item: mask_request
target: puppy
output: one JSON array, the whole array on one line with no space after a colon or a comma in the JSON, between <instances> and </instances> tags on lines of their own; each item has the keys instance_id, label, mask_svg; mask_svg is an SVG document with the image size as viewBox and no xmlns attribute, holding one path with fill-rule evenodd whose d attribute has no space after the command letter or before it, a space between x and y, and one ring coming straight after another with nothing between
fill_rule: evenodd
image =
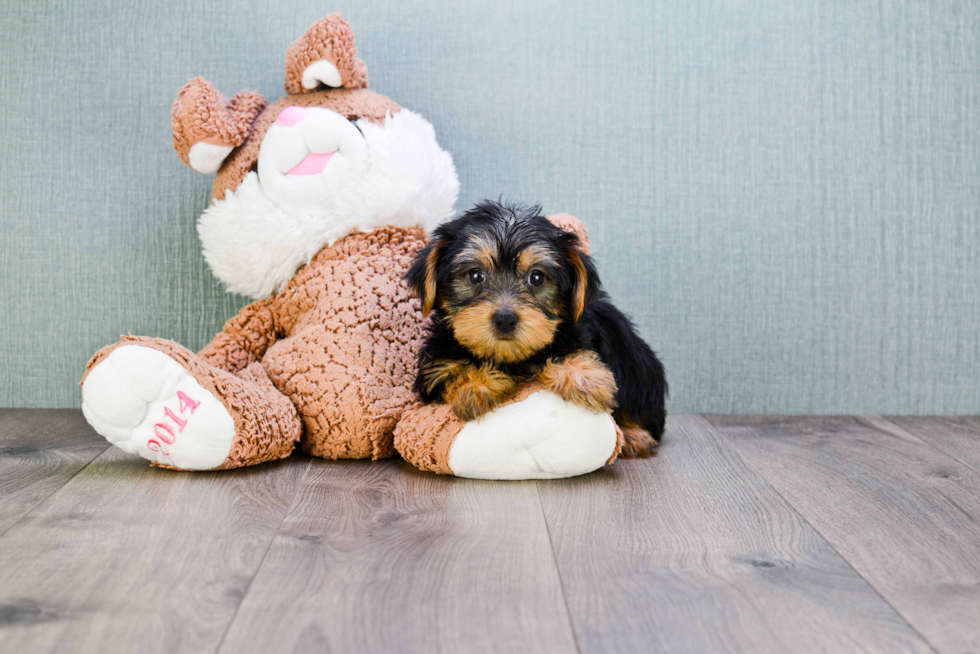
<instances>
[{"instance_id":1,"label":"puppy","mask_svg":"<svg viewBox=\"0 0 980 654\"><path fill-rule=\"evenodd\" d=\"M661 362L622 313L607 300L591 258L582 251L577 236L551 223L536 207L512 206L486 200L459 218L437 228L430 242L417 256L405 278L421 300L424 315L432 314L428 335L419 356L419 372L414 389L425 402L448 402L461 420L468 421L483 415L512 394L521 383L536 380L565 400L598 412L610 412L625 434L624 457L649 457L664 431L667 384Z\"/></svg>"}]
</instances>

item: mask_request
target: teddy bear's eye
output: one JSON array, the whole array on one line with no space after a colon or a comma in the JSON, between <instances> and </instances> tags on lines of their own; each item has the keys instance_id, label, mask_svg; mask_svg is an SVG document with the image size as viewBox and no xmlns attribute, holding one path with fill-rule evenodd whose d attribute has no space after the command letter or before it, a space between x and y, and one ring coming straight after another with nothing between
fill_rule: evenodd
<instances>
[{"instance_id":1,"label":"teddy bear's eye","mask_svg":"<svg viewBox=\"0 0 980 654\"><path fill-rule=\"evenodd\" d=\"M467 274L467 278L470 283L475 286L481 285L485 282L486 278L485 274L481 270L477 269L471 269Z\"/></svg>"}]
</instances>

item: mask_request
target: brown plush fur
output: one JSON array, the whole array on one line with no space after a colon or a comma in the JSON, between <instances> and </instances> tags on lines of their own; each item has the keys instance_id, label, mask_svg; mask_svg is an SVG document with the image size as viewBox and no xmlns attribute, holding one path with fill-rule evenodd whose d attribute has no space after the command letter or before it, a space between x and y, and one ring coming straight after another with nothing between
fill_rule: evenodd
<instances>
[{"instance_id":1,"label":"brown plush fur","mask_svg":"<svg viewBox=\"0 0 980 654\"><path fill-rule=\"evenodd\" d=\"M284 458L292 452L296 441L300 440L302 426L293 403L276 390L262 366L252 361L235 373L210 364L177 343L163 339L127 336L117 343L103 348L89 362L82 380L116 348L125 345L138 345L163 352L185 368L200 384L223 404L231 415L235 424L235 435L230 453L225 461L215 469L229 469ZM249 360L248 355L238 358L242 362ZM155 463L162 467L173 467Z\"/></svg>"},{"instance_id":2,"label":"brown plush fur","mask_svg":"<svg viewBox=\"0 0 980 654\"><path fill-rule=\"evenodd\" d=\"M382 125L387 114L393 115L401 110L400 106L386 97L368 90L366 66L356 55L353 33L346 20L335 13L320 20L288 48L285 86L289 95L269 103L255 91L242 91L228 101L209 83L201 78L196 78L183 87L173 105L172 122L174 146L184 163L190 165L189 154L191 147L200 142L234 147L219 169L214 181L213 198L221 201L227 192L236 189L248 173L256 168L260 146L266 133L281 111L290 106L326 108L350 119L363 118ZM306 67L320 59L326 59L338 67L344 88L307 90L302 87L301 78Z\"/></svg>"},{"instance_id":3,"label":"brown plush fur","mask_svg":"<svg viewBox=\"0 0 980 654\"><path fill-rule=\"evenodd\" d=\"M173 105L172 114L173 144L182 161L190 166L189 154L192 146L199 142L234 147L241 145L250 133L256 116L268 105L261 95L253 91L241 91L228 102L210 83L199 77L192 80L182 88Z\"/></svg>"},{"instance_id":4,"label":"brown plush fur","mask_svg":"<svg viewBox=\"0 0 980 654\"><path fill-rule=\"evenodd\" d=\"M236 420L236 436L231 455L219 468L239 467L289 455L298 439L306 452L325 458L386 458L394 455L393 431L404 410L415 401L411 387L417 371L416 353L422 342L423 332L419 303L401 281L417 250L425 244L422 230L384 227L367 234L355 233L320 251L306 267L302 268L280 294L245 306L197 356L165 339L128 337L122 341L159 349L174 358L225 406ZM105 358L117 344L100 350L89 363L89 370Z\"/></svg>"},{"instance_id":5,"label":"brown plush fur","mask_svg":"<svg viewBox=\"0 0 980 654\"><path fill-rule=\"evenodd\" d=\"M343 86L350 89L365 88L368 82L366 65L355 56L357 51L353 31L348 21L338 14L331 14L321 19L311 26L304 35L288 48L286 60L286 81L285 86L287 93L294 95L311 91L302 86L302 74L308 66L320 60L328 60L338 69Z\"/></svg>"}]
</instances>

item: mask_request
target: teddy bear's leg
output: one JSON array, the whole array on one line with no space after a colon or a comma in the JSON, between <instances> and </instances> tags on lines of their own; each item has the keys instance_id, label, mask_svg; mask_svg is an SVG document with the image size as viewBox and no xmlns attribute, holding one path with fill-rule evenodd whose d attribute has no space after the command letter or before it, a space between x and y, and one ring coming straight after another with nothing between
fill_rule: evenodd
<instances>
[{"instance_id":1,"label":"teddy bear's leg","mask_svg":"<svg viewBox=\"0 0 980 654\"><path fill-rule=\"evenodd\" d=\"M395 447L406 460L421 469L439 473L479 479L548 479L574 476L591 472L616 459L623 444L622 432L608 413L592 411L562 399L537 383L526 387L508 402L477 420L464 423L457 418L448 405L440 404L427 405L417 404L406 411L395 430Z\"/></svg>"},{"instance_id":2,"label":"teddy bear's leg","mask_svg":"<svg viewBox=\"0 0 980 654\"><path fill-rule=\"evenodd\" d=\"M243 143L250 133L253 120L265 107L267 103L261 95L253 91L241 91L230 100L226 100L210 83L201 78L195 78L182 88L172 107L172 125L174 146L182 160L197 172L206 173L215 173L232 150Z\"/></svg>"},{"instance_id":3,"label":"teddy bear's leg","mask_svg":"<svg viewBox=\"0 0 980 654\"><path fill-rule=\"evenodd\" d=\"M366 323L349 332L321 327L306 330L301 338L292 338L263 360L274 384L293 400L304 424L301 446L306 453L326 459L370 458L376 460L394 456L393 431L404 410L414 402L410 381L414 378L414 347L404 345L399 339L410 342L419 335L417 322L391 321L387 317L377 322L387 327L378 327L376 331ZM406 312L412 307L406 302Z\"/></svg>"},{"instance_id":4,"label":"teddy bear's leg","mask_svg":"<svg viewBox=\"0 0 980 654\"><path fill-rule=\"evenodd\" d=\"M311 26L303 36L292 44L287 51L285 89L290 94L297 94L316 90L321 84L328 87L363 88L367 86L367 71L364 62L357 57L353 31L348 21L338 14L332 14L321 19Z\"/></svg>"},{"instance_id":5,"label":"teddy bear's leg","mask_svg":"<svg viewBox=\"0 0 980 654\"><path fill-rule=\"evenodd\" d=\"M206 362L182 346L163 339L124 336L121 342L102 349L90 361L82 381L82 407L84 415L95 430L116 446L165 467L187 470L210 470L240 467L289 456L299 438L301 425L293 404L273 386L261 364L253 361L236 375Z\"/></svg>"}]
</instances>

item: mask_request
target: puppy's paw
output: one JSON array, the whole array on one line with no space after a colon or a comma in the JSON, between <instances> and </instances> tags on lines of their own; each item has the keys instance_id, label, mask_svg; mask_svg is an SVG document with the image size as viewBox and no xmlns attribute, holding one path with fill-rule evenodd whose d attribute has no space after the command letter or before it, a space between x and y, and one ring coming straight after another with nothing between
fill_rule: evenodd
<instances>
[{"instance_id":1,"label":"puppy's paw","mask_svg":"<svg viewBox=\"0 0 980 654\"><path fill-rule=\"evenodd\" d=\"M489 366L478 368L467 366L453 380L446 384L444 398L451 406L459 419L467 422L478 418L490 411L515 390L515 383L509 376Z\"/></svg>"},{"instance_id":2,"label":"puppy's paw","mask_svg":"<svg viewBox=\"0 0 980 654\"><path fill-rule=\"evenodd\" d=\"M654 456L659 443L652 436L650 432L640 427L625 425L621 425L621 430L624 437L624 442L619 456L622 458L648 458Z\"/></svg>"},{"instance_id":3,"label":"puppy's paw","mask_svg":"<svg viewBox=\"0 0 980 654\"><path fill-rule=\"evenodd\" d=\"M546 388L567 401L599 413L611 413L614 407L617 388L613 374L594 352L580 351L561 360L550 360L538 377Z\"/></svg>"}]
</instances>

